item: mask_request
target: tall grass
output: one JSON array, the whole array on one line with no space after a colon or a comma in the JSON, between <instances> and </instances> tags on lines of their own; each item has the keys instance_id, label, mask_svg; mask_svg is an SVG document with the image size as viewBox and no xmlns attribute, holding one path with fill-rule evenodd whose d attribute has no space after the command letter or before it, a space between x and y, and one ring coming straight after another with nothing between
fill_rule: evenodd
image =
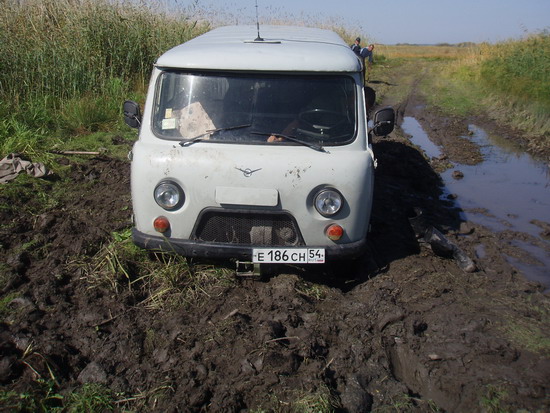
<instances>
[{"instance_id":1,"label":"tall grass","mask_svg":"<svg viewBox=\"0 0 550 413\"><path fill-rule=\"evenodd\" d=\"M550 109L550 33L546 32L528 37L520 41L511 41L491 46L487 46L481 49L478 67L480 80L488 86L514 98L528 102L536 101Z\"/></svg>"},{"instance_id":2,"label":"tall grass","mask_svg":"<svg viewBox=\"0 0 550 413\"><path fill-rule=\"evenodd\" d=\"M123 99L144 90L154 62L159 55L170 47L188 40L208 30L209 25L180 12L156 12L156 4L147 5L120 0L0 0L0 149L2 153L22 149L25 139L17 139L27 135L35 137L50 134L54 131L64 130L70 133L89 132L112 127L120 117L120 107ZM33 144L41 145L40 139Z\"/></svg>"},{"instance_id":3,"label":"tall grass","mask_svg":"<svg viewBox=\"0 0 550 413\"><path fill-rule=\"evenodd\" d=\"M423 67L430 74L422 79L430 93L426 96L429 102L447 111L462 116L484 112L501 124L508 125L522 132L527 141L527 145L535 152L550 152L550 68L550 32L544 31L539 33L531 34L522 39L493 44L475 44L427 46L408 45L380 46L378 50L388 57L391 62L420 60L424 63L430 62L429 67L424 64L418 64L418 68Z\"/></svg>"},{"instance_id":4,"label":"tall grass","mask_svg":"<svg viewBox=\"0 0 550 413\"><path fill-rule=\"evenodd\" d=\"M209 26L187 19L183 14L173 16L156 12L144 5L106 0L30 0L19 2L0 0L0 68L0 94L16 101L23 99L47 96L70 98L87 93L100 93L106 90L114 77L138 84L149 76L153 62L166 49L189 39L206 30Z\"/></svg>"},{"instance_id":5,"label":"tall grass","mask_svg":"<svg viewBox=\"0 0 550 413\"><path fill-rule=\"evenodd\" d=\"M550 149L550 80L550 33L545 31L540 33L530 35L520 40L512 40L492 45L482 43L471 55L463 57L457 66L447 71L455 78L477 89L481 101L492 109L491 114L499 120L520 128L530 137L530 146L534 149Z\"/></svg>"}]
</instances>

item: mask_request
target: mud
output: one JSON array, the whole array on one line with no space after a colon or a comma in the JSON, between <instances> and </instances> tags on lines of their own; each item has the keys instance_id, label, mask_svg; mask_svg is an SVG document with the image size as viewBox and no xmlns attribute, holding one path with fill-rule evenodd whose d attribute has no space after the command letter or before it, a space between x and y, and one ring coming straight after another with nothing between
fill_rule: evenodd
<instances>
[{"instance_id":1,"label":"mud","mask_svg":"<svg viewBox=\"0 0 550 413\"><path fill-rule=\"evenodd\" d=\"M378 163L369 250L361 260L307 268L284 267L262 280L242 279L202 286L203 292L183 306L152 310L147 304L147 295L92 283L83 268L110 238L110 233L130 227L129 163L103 157L80 164L64 159L71 168L72 184L64 188L64 197L54 205L34 205L33 196L7 197L0 193L7 208L1 209L0 252L3 302L7 302L0 330L0 380L3 390L21 393L43 392L43 382L50 381L56 394L67 395L85 383L98 383L113 391L116 409L168 412L302 411L307 396L329 395L332 406L341 412L398 411L549 411L550 371L548 297L541 285L528 281L506 259L521 254L510 240L527 236L519 233L500 235L476 224L461 221L451 202L441 201L437 160L428 161L398 129L391 137L374 141ZM465 119L450 119L426 110L414 92L398 105L399 116L414 116L442 148L447 162L473 163L480 156L478 148L459 138L468 128ZM476 272L463 272L454 259L437 255L432 249L418 241L409 223L415 207L423 210L426 220L475 261ZM7 400L2 409L13 409Z\"/></svg>"}]
</instances>

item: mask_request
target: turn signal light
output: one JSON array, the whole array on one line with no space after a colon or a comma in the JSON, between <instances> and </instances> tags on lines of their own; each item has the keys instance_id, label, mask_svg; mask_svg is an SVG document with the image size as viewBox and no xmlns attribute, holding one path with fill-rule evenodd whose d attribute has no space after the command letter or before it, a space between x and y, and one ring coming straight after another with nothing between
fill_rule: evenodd
<instances>
[{"instance_id":1,"label":"turn signal light","mask_svg":"<svg viewBox=\"0 0 550 413\"><path fill-rule=\"evenodd\" d=\"M163 233L169 230L170 228L170 224L169 220L165 217L164 216L160 216L155 219L153 223L154 229L158 232Z\"/></svg>"},{"instance_id":2,"label":"turn signal light","mask_svg":"<svg viewBox=\"0 0 550 413\"><path fill-rule=\"evenodd\" d=\"M331 224L326 230L326 236L331 240L336 241L340 239L343 235L344 231L342 227L341 226L336 224Z\"/></svg>"}]
</instances>

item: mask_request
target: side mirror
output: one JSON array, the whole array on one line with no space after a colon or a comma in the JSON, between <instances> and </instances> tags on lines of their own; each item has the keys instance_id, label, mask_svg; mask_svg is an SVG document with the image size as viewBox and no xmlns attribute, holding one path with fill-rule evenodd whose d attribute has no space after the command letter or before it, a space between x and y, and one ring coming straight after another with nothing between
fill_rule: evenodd
<instances>
[{"instance_id":1,"label":"side mirror","mask_svg":"<svg viewBox=\"0 0 550 413\"><path fill-rule=\"evenodd\" d=\"M371 109L374 105L376 100L376 95L375 90L368 86L364 86L364 91L365 99L367 107L367 111Z\"/></svg>"},{"instance_id":2,"label":"side mirror","mask_svg":"<svg viewBox=\"0 0 550 413\"><path fill-rule=\"evenodd\" d=\"M141 124L141 113L140 109L139 104L134 101L125 101L123 105L124 119L126 124L133 128L139 128Z\"/></svg>"},{"instance_id":3,"label":"side mirror","mask_svg":"<svg viewBox=\"0 0 550 413\"><path fill-rule=\"evenodd\" d=\"M373 126L372 130L375 136L386 136L393 131L395 123L395 110L391 107L387 106L380 109L375 112L373 118Z\"/></svg>"}]
</instances>

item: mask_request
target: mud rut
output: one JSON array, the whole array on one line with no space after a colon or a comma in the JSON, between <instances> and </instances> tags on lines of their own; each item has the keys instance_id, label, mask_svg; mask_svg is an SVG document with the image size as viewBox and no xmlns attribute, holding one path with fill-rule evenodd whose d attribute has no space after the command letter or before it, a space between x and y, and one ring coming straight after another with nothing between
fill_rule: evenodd
<instances>
[{"instance_id":1,"label":"mud rut","mask_svg":"<svg viewBox=\"0 0 550 413\"><path fill-rule=\"evenodd\" d=\"M68 394L83 383L101 383L124 398L133 397L140 411L292 411L305 396L329 393L336 410L354 412L383 411L485 411L488 401L508 410L549 411L550 364L548 355L529 350L506 335L507 320L542 323L547 338L548 324L535 309L548 307L548 299L540 286L527 282L506 261L500 251L512 249L509 243L486 229L459 221L457 211L438 200L439 178L425 158L398 131L386 139L378 139L374 145L378 163L369 254L357 263L346 262L310 269L284 268L262 281L240 280L232 285L213 285L199 300L183 308L152 312L143 305L144 297L97 287L92 288L73 259L93 256L113 231L129 227L129 163L100 157L82 165L71 165L74 184L67 188L66 201L37 216L2 213L0 256L5 283L1 297L11 297L8 313L0 326L0 378L3 389L26 393L37 388L39 379L55 376L57 393ZM421 207L429 221L474 259L479 271L465 274L452 259L442 258L418 243L408 221L412 208ZM451 139L466 123L444 119L417 108L414 92L405 102L396 102L401 115L410 113ZM475 247L484 244L485 257L475 257ZM451 148L464 156L465 148ZM22 247L33 241L33 249ZM30 196L20 202L34 202Z\"/></svg>"}]
</instances>

